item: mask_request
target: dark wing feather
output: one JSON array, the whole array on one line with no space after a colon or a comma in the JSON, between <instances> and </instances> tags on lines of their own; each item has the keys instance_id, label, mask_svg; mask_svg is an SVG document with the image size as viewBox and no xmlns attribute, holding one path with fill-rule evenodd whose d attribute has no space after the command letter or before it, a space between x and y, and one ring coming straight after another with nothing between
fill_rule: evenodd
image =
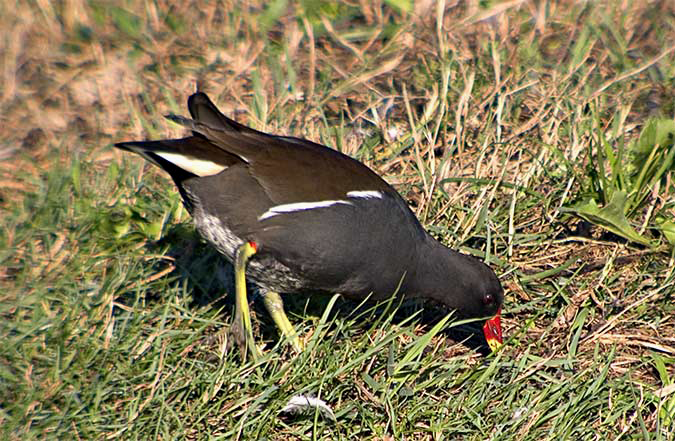
<instances>
[{"instance_id":1,"label":"dark wing feather","mask_svg":"<svg viewBox=\"0 0 675 441\"><path fill-rule=\"evenodd\" d=\"M171 140L119 143L117 147L138 153L168 171L174 179L186 199L198 197L206 212L217 215L240 237L249 237L264 226L257 219L270 208L277 205L330 200L344 200L351 191L378 191L405 207L398 193L368 167L341 153L313 142L296 138L269 135L247 127L224 116L204 93L198 92L189 98L188 105L192 119L168 114L167 118L192 130L194 136ZM192 173L181 166L185 159L207 161L224 166L221 172L214 173ZM292 237L302 232L286 232ZM166 154L177 154L177 159ZM265 223L265 228L270 228L271 223ZM184 188L192 196L187 197Z\"/></svg>"},{"instance_id":2,"label":"dark wing feather","mask_svg":"<svg viewBox=\"0 0 675 441\"><path fill-rule=\"evenodd\" d=\"M402 200L386 195L381 198L353 198L348 201L352 204L337 204L329 207L293 212L271 217L261 222L262 228L255 232L252 238L262 244L262 250L313 282L317 288L329 291L365 295L373 292L373 299L388 297L396 290L405 273L417 263L412 261L415 255L417 244L424 241L425 231ZM397 243L392 247L391 237L403 238L407 243ZM374 224L372 219L379 219L379 223ZM387 212L386 218L380 215ZM379 259L385 255L388 259Z\"/></svg>"},{"instance_id":3,"label":"dark wing feather","mask_svg":"<svg viewBox=\"0 0 675 441\"><path fill-rule=\"evenodd\" d=\"M237 236L244 239L252 239L254 233L259 227L258 217L272 205L264 190L250 173L249 167L244 162L233 166L218 175L209 176L185 180L183 185L189 194L191 199L197 199L205 213L217 216Z\"/></svg>"},{"instance_id":4,"label":"dark wing feather","mask_svg":"<svg viewBox=\"0 0 675 441\"><path fill-rule=\"evenodd\" d=\"M189 98L189 108L193 119L170 115L166 116L209 140L217 147L241 158L248 163L252 174L266 191L273 205L301 202L308 202L344 198L349 191L377 190L395 194L394 190L374 172L359 162L341 153L307 140L269 135L244 126L224 116L208 98L205 94L198 92ZM321 178L322 186L317 186L317 178Z\"/></svg>"}]
</instances>

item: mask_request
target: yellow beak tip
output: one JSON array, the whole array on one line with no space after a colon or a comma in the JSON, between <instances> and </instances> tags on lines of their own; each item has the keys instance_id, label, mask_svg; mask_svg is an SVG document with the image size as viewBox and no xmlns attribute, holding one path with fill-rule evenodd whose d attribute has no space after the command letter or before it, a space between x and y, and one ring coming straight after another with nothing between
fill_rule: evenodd
<instances>
[{"instance_id":1,"label":"yellow beak tip","mask_svg":"<svg viewBox=\"0 0 675 441\"><path fill-rule=\"evenodd\" d=\"M492 352L497 352L503 345L503 343L501 343L496 339L488 339L487 342Z\"/></svg>"}]
</instances>

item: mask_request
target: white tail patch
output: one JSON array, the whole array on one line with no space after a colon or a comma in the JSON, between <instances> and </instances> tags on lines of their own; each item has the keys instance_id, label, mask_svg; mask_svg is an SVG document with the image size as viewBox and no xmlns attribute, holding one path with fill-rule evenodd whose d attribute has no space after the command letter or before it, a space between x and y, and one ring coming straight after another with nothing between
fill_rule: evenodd
<instances>
[{"instance_id":1,"label":"white tail patch","mask_svg":"<svg viewBox=\"0 0 675 441\"><path fill-rule=\"evenodd\" d=\"M281 214L327 207L340 204L345 205L354 205L348 201L338 200L326 200L328 201L308 202L304 202L285 204L274 206L270 208L257 219L261 221Z\"/></svg>"},{"instance_id":2,"label":"white tail patch","mask_svg":"<svg viewBox=\"0 0 675 441\"><path fill-rule=\"evenodd\" d=\"M197 176L201 177L214 175L219 173L226 169L227 167L208 160L199 159L175 153L163 152L157 152L152 152L157 155L183 169Z\"/></svg>"},{"instance_id":3,"label":"white tail patch","mask_svg":"<svg viewBox=\"0 0 675 441\"><path fill-rule=\"evenodd\" d=\"M350 198L378 198L382 199L383 195L380 191L373 191L370 190L366 191L351 191L346 194Z\"/></svg>"}]
</instances>

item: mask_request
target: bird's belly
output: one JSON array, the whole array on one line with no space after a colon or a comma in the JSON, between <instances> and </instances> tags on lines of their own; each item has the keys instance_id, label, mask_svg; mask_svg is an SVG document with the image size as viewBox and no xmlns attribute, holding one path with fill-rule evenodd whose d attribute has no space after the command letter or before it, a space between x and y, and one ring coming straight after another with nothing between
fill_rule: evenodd
<instances>
[{"instance_id":1,"label":"bird's belly","mask_svg":"<svg viewBox=\"0 0 675 441\"><path fill-rule=\"evenodd\" d=\"M272 256L264 255L254 255L248 262L246 269L248 280L253 282L260 286L263 290L280 292L284 293L298 291L311 288L311 284ZM203 237L230 261L234 262L237 249L244 244L244 240L236 235L217 217L209 214L199 207L193 212L193 217L196 228Z\"/></svg>"}]
</instances>

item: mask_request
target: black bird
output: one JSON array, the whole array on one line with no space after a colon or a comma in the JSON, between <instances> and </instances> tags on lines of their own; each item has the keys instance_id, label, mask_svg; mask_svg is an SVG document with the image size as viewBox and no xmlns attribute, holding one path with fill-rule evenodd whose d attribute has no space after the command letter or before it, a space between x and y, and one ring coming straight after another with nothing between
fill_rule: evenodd
<instances>
[{"instance_id":1,"label":"black bird","mask_svg":"<svg viewBox=\"0 0 675 441\"><path fill-rule=\"evenodd\" d=\"M337 151L304 139L271 135L254 130L224 116L204 93L198 91L187 100L191 119L171 114L167 118L191 130L193 135L179 139L117 143L116 147L136 153L165 170L173 179L201 235L234 264L236 300L235 327L243 351L250 350L254 358L259 354L253 340L245 281L246 275L261 288L266 307L284 336L290 339L295 349L301 352L302 344L285 314L280 294L307 290L337 293L354 298L385 299L399 292L407 296L431 299L456 311L458 318L488 318L483 331L492 350L502 343L500 319L503 290L494 272L481 261L445 247L427 233L401 196L367 166Z\"/></svg>"}]
</instances>

